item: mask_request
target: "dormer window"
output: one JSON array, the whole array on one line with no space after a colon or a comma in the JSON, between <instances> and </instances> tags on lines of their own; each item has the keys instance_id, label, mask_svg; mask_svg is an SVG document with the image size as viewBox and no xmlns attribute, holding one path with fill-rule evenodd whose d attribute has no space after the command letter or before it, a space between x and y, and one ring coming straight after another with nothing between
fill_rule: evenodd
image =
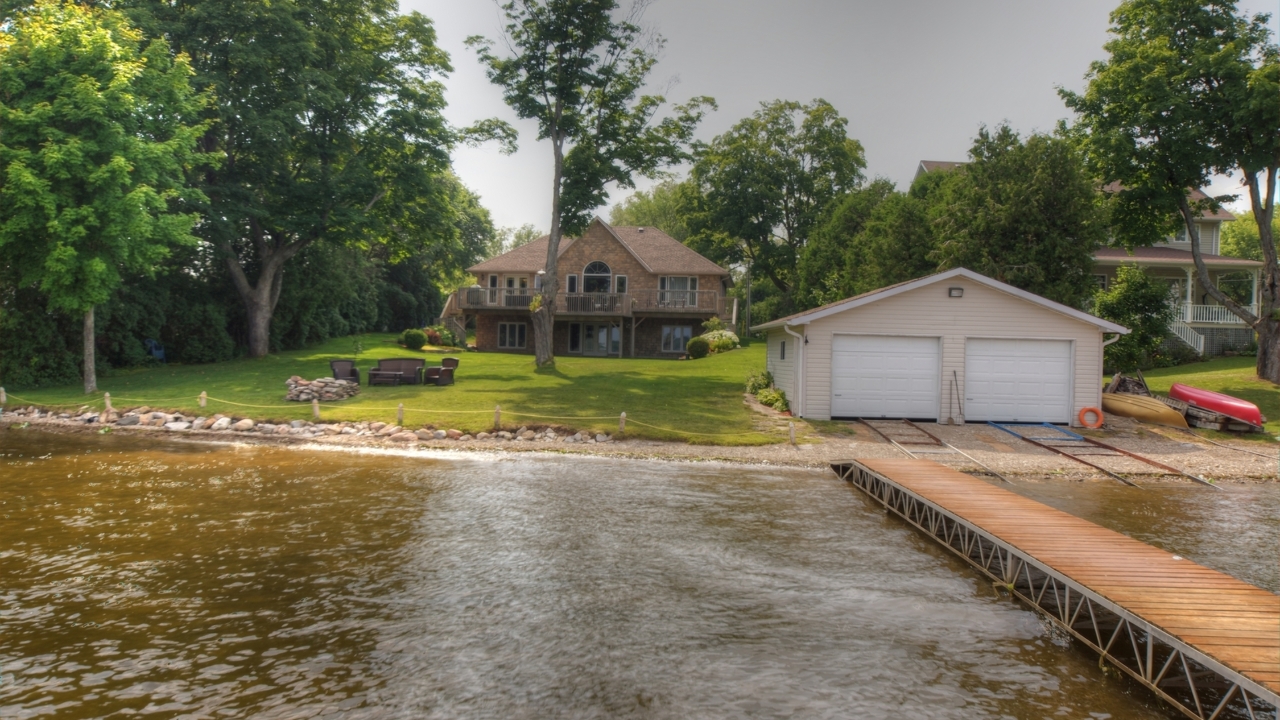
<instances>
[{"instance_id":1,"label":"dormer window","mask_svg":"<svg viewBox=\"0 0 1280 720\"><path fill-rule=\"evenodd\" d=\"M607 293L611 291L612 275L610 267L603 262L593 261L586 266L583 272L583 293Z\"/></svg>"}]
</instances>

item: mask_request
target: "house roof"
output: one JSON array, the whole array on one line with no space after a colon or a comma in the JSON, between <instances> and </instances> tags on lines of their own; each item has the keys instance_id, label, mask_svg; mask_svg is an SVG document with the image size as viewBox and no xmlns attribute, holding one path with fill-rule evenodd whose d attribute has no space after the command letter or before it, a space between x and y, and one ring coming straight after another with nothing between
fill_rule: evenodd
<instances>
[{"instance_id":1,"label":"house roof","mask_svg":"<svg viewBox=\"0 0 1280 720\"><path fill-rule=\"evenodd\" d=\"M940 170L943 171L948 171L967 163L958 161L934 161L924 160L919 163L916 174L917 179L921 175L926 173Z\"/></svg>"},{"instance_id":2,"label":"house roof","mask_svg":"<svg viewBox=\"0 0 1280 720\"><path fill-rule=\"evenodd\" d=\"M1164 247L1139 247L1130 251L1123 248L1102 248L1095 252L1094 261L1106 265L1116 265L1128 263L1147 266L1190 266L1194 264L1192 253L1188 250ZM1263 263L1259 261L1201 253L1206 266L1236 268L1241 269L1262 267Z\"/></svg>"},{"instance_id":3,"label":"house roof","mask_svg":"<svg viewBox=\"0 0 1280 720\"><path fill-rule=\"evenodd\" d=\"M921 278L896 284L752 327L753 331L771 329L786 326L806 325L816 320L879 301L920 288L957 278L964 278L1079 321L1095 325L1105 332L1126 334L1130 331L1122 326L996 280L965 268L957 268Z\"/></svg>"},{"instance_id":4,"label":"house roof","mask_svg":"<svg viewBox=\"0 0 1280 720\"><path fill-rule=\"evenodd\" d=\"M630 252L645 269L654 274L712 275L728 276L729 272L655 227L611 226L596 217L591 225L599 224ZM468 272L475 274L501 272L523 272L534 273L545 268L549 237L545 235L522 246L468 268ZM557 258L581 238L563 238L558 251Z\"/></svg>"}]
</instances>

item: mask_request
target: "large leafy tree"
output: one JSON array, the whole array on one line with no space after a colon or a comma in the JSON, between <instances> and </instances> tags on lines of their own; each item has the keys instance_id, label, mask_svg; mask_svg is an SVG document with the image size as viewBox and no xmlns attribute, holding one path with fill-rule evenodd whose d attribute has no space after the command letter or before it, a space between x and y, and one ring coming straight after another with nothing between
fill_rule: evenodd
<instances>
[{"instance_id":1,"label":"large leafy tree","mask_svg":"<svg viewBox=\"0 0 1280 720\"><path fill-rule=\"evenodd\" d=\"M797 288L799 259L831 201L861 185L866 162L861 144L847 135L847 122L827 101L819 99L807 105L789 101L771 101L699 150L690 178L697 189L698 206L692 216L695 235L706 236L726 247L726 259L751 262L752 272L766 278L785 296L790 297Z\"/></svg>"},{"instance_id":2,"label":"large leafy tree","mask_svg":"<svg viewBox=\"0 0 1280 720\"><path fill-rule=\"evenodd\" d=\"M667 179L647 191L639 191L613 207L610 214L610 223L617 226L644 226L658 228L678 241L685 242L689 237L690 233L686 219L687 209L684 196L688 188L685 182Z\"/></svg>"},{"instance_id":3,"label":"large leafy tree","mask_svg":"<svg viewBox=\"0 0 1280 720\"><path fill-rule=\"evenodd\" d=\"M249 354L258 358L270 351L270 324L291 259L315 243L359 247L386 246L393 257L412 255L428 244L454 241L457 231L451 199L453 184L447 174L450 148L467 134L451 128L440 114L446 103L440 77L450 70L447 54L438 48L432 22L416 12L401 14L394 0L276 0L121 0L120 4L151 34L170 38L193 57L199 86L212 90L218 101L210 116L215 121L202 140L203 149L224 156L221 165L201 175L199 184L210 199L199 234L215 247L246 310ZM503 133L502 126L487 122L472 130L475 137Z\"/></svg>"},{"instance_id":4,"label":"large leafy tree","mask_svg":"<svg viewBox=\"0 0 1280 720\"><path fill-rule=\"evenodd\" d=\"M1130 246L1154 243L1179 225L1186 227L1198 278L1209 294L1258 333L1257 373L1265 379L1280 383L1280 274L1272 225L1280 156L1280 56L1267 25L1268 15L1243 16L1232 0L1126 0L1112 14L1107 58L1090 66L1087 89L1081 94L1060 90L1066 104L1080 115L1078 125L1094 170L1104 182L1119 184L1115 216L1118 238ZM1259 312L1253 313L1213 282L1204 263L1196 219L1202 211L1217 206L1224 197L1194 203L1189 191L1206 186L1214 173L1238 174L1248 195L1264 265Z\"/></svg>"},{"instance_id":5,"label":"large leafy tree","mask_svg":"<svg viewBox=\"0 0 1280 720\"><path fill-rule=\"evenodd\" d=\"M521 118L537 120L540 140L550 140L553 160L550 227L545 276L533 313L536 363L541 366L553 363L552 344L559 244L564 234L576 235L584 231L594 210L606 202L608 184L633 188L635 176L653 176L664 166L687 159L686 148L705 109L715 103L704 96L676 108L674 114L658 120L656 115L665 101L662 96L640 94L663 40L643 32L637 23L640 3L630 17L620 17L617 3L612 0L514 0L501 6L506 17L504 54L496 54L492 40L477 36L467 40L477 51L491 81L503 89L504 98Z\"/></svg>"},{"instance_id":6,"label":"large leafy tree","mask_svg":"<svg viewBox=\"0 0 1280 720\"><path fill-rule=\"evenodd\" d=\"M1114 280L1106 290L1097 290L1093 297L1092 313L1129 328L1130 332L1104 348L1107 366L1120 371L1131 371L1137 369L1154 354L1168 335L1168 328L1174 317L1174 308L1169 302L1169 287L1167 283L1151 277L1135 266L1120 266Z\"/></svg>"},{"instance_id":7,"label":"large leafy tree","mask_svg":"<svg viewBox=\"0 0 1280 720\"><path fill-rule=\"evenodd\" d=\"M802 309L842 299L856 293L860 278L868 263L876 258L868 252L863 236L869 222L881 204L899 197L891 181L880 177L863 187L858 188L833 201L824 221L813 233L809 242L801 252L798 263L798 304Z\"/></svg>"},{"instance_id":8,"label":"large leafy tree","mask_svg":"<svg viewBox=\"0 0 1280 720\"><path fill-rule=\"evenodd\" d=\"M1108 238L1106 204L1075 145L1065 137L1035 134L1024 140L1005 124L992 131L983 127L970 150L970 162L952 172L956 175L941 185L930 204L937 247L933 255L940 269L963 266L1070 306L1081 307L1091 292L1090 274L1093 254Z\"/></svg>"},{"instance_id":9,"label":"large leafy tree","mask_svg":"<svg viewBox=\"0 0 1280 720\"><path fill-rule=\"evenodd\" d=\"M37 286L54 310L83 315L85 393L96 391L94 307L108 300L127 273L150 272L175 246L194 243L192 201L198 197L184 188L185 172L196 159L196 142L205 129L198 117L202 100L190 87L191 70L186 56L174 55L163 40L148 41L119 14L55 0L45 0L14 15L0 32L0 256L22 286Z\"/></svg>"}]
</instances>

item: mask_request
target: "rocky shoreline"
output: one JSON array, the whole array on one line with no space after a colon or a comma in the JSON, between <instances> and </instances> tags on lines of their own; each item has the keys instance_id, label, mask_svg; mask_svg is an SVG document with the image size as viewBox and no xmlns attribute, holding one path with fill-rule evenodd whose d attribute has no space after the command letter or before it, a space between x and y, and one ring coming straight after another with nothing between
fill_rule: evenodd
<instances>
[{"instance_id":1,"label":"rocky shoreline","mask_svg":"<svg viewBox=\"0 0 1280 720\"><path fill-rule=\"evenodd\" d=\"M36 427L55 432L149 434L188 441L305 446L344 450L442 451L490 453L535 452L681 462L705 462L824 469L832 462L852 458L901 457L899 449L855 428L842 435L804 434L797 445L782 443L759 446L723 446L649 440L588 434L566 427L533 425L471 435L456 429L428 425L415 429L378 422L316 423L298 420L286 424L264 423L251 418L220 414L194 417L142 407L107 413L85 407L77 412L52 412L30 406L0 413L0 428ZM1274 445L1237 441L1241 452L1196 441L1193 436L1169 436L1121 418L1109 421L1108 442L1224 484L1275 482L1278 476ZM1009 478L1034 482L1115 482L1088 468L1031 446L1014 446L982 425L952 426L937 425L932 430L986 466ZM1120 471L1142 483L1178 484L1191 482L1134 462ZM987 476L985 468L959 457L929 456L956 469Z\"/></svg>"}]
</instances>

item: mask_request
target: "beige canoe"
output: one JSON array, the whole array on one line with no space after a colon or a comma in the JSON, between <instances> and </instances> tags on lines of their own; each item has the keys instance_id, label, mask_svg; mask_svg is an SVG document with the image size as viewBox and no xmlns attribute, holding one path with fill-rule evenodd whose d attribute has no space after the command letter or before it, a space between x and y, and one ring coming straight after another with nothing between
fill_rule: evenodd
<instances>
[{"instance_id":1,"label":"beige canoe","mask_svg":"<svg viewBox=\"0 0 1280 720\"><path fill-rule=\"evenodd\" d=\"M1105 413L1120 416L1133 418L1142 422L1180 428L1189 428L1183 415L1156 398L1138 395L1115 393L1103 393L1102 398L1102 408Z\"/></svg>"}]
</instances>

